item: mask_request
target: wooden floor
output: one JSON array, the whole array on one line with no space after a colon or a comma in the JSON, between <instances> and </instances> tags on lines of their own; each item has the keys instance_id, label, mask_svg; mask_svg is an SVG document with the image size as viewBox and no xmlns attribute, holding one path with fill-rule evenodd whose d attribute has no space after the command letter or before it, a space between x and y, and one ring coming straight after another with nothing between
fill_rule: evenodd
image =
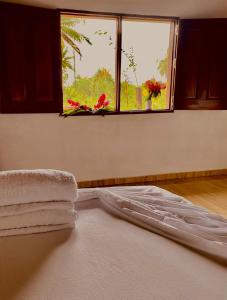
<instances>
[{"instance_id":1,"label":"wooden floor","mask_svg":"<svg viewBox=\"0 0 227 300\"><path fill-rule=\"evenodd\" d=\"M205 177L186 179L181 179L155 182L149 183L155 185L170 191L174 193L182 196L194 203L194 204L205 207L212 212L217 213L227 218L227 175L221 176Z\"/></svg>"}]
</instances>

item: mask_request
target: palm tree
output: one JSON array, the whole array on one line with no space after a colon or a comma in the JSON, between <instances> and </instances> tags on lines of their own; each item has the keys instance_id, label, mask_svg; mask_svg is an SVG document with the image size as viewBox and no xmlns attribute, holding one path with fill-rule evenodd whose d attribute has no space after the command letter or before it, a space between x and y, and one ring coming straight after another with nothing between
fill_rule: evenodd
<instances>
[{"instance_id":1,"label":"palm tree","mask_svg":"<svg viewBox=\"0 0 227 300\"><path fill-rule=\"evenodd\" d=\"M80 33L75 30L75 26L81 22L81 20L76 18L70 18L67 16L63 16L61 19L61 39L62 55L62 59L63 75L66 75L66 71L69 69L73 70L73 67L70 61L73 57L68 55L68 48L72 49L74 53L76 53L80 56L80 60L82 58L82 54L78 45L79 44L83 42L87 42L90 45L92 45L90 39L86 36Z\"/></svg>"},{"instance_id":2,"label":"palm tree","mask_svg":"<svg viewBox=\"0 0 227 300\"><path fill-rule=\"evenodd\" d=\"M62 47L62 63L63 79L64 83L68 78L68 74L67 70L72 70L73 72L73 67L71 63L71 58L72 60L73 56L69 56L68 53L67 47Z\"/></svg>"}]
</instances>

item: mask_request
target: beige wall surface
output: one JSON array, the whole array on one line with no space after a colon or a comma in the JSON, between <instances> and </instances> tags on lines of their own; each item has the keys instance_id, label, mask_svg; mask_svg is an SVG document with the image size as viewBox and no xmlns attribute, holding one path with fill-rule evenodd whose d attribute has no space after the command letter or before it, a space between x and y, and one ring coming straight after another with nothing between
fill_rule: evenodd
<instances>
[{"instance_id":1,"label":"beige wall surface","mask_svg":"<svg viewBox=\"0 0 227 300\"><path fill-rule=\"evenodd\" d=\"M173 113L158 114L101 116L80 116L63 119L56 114L38 114L0 115L0 169L43 168L51 168L68 170L74 173L78 180L89 180L106 178L140 176L173 172L178 172L227 168L227 111L177 111Z\"/></svg>"}]
</instances>

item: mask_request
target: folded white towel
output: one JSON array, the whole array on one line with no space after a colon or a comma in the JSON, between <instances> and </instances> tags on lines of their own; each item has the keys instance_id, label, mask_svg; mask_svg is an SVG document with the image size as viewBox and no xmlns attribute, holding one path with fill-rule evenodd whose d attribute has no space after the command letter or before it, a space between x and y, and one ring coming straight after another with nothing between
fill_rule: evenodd
<instances>
[{"instance_id":1,"label":"folded white towel","mask_svg":"<svg viewBox=\"0 0 227 300\"><path fill-rule=\"evenodd\" d=\"M0 172L0 206L17 204L37 202L54 201L75 201L77 193L77 185L74 176L70 173L64 171L44 169L38 170L27 170L5 171Z\"/></svg>"},{"instance_id":2,"label":"folded white towel","mask_svg":"<svg viewBox=\"0 0 227 300\"><path fill-rule=\"evenodd\" d=\"M73 210L40 210L42 211L37 211L18 215L1 217L0 220L0 230L13 229L27 227L40 226L49 225L53 225L72 224L75 220L76 216L76 212Z\"/></svg>"},{"instance_id":3,"label":"folded white towel","mask_svg":"<svg viewBox=\"0 0 227 300\"><path fill-rule=\"evenodd\" d=\"M17 204L4 206L0 206L0 217L11 216L34 212L42 210L70 210L74 209L74 204L73 202L65 201L47 201L45 202L37 202L33 203ZM0 221L1 223L1 218Z\"/></svg>"},{"instance_id":4,"label":"folded white towel","mask_svg":"<svg viewBox=\"0 0 227 300\"><path fill-rule=\"evenodd\" d=\"M69 223L58 225L50 225L38 226L26 227L22 228L10 229L0 230L0 237L12 236L19 235L25 235L39 233L43 233L52 231L56 231L70 228L74 228L75 224L74 221L73 223Z\"/></svg>"}]
</instances>

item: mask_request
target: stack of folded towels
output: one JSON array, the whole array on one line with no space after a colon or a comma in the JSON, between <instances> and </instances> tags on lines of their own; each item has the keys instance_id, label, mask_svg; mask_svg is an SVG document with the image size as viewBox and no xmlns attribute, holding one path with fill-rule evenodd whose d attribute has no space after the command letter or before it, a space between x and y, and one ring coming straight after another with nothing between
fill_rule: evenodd
<instances>
[{"instance_id":1,"label":"stack of folded towels","mask_svg":"<svg viewBox=\"0 0 227 300\"><path fill-rule=\"evenodd\" d=\"M29 170L7 171L0 172L0 236L4 236L35 233L59 230L67 228L71 228L75 226L76 213L74 209L74 203L76 199L77 191L76 181L73 175L67 172L55 170L43 170Z\"/></svg>"}]
</instances>

